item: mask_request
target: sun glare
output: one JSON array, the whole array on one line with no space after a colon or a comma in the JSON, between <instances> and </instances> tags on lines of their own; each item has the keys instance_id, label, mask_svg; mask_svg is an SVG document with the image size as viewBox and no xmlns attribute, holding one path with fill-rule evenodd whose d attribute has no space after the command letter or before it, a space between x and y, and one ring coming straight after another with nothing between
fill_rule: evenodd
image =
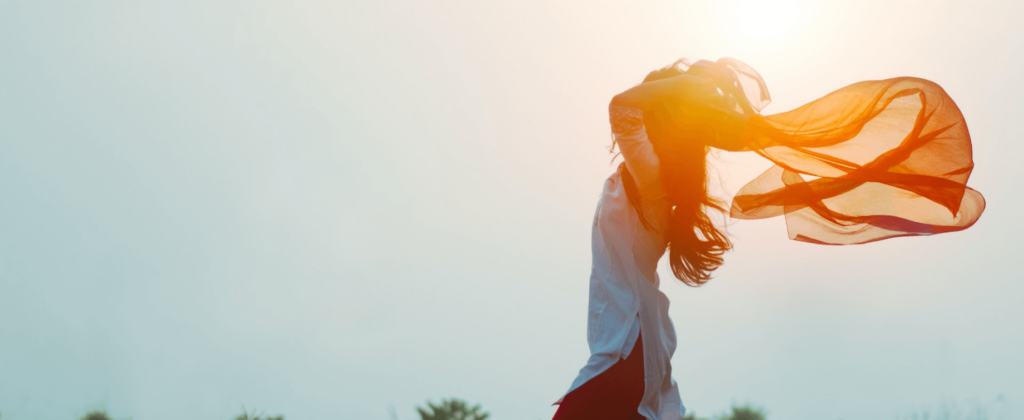
<instances>
[{"instance_id":1,"label":"sun glare","mask_svg":"<svg viewBox=\"0 0 1024 420\"><path fill-rule=\"evenodd\" d=\"M737 20L742 34L747 37L758 39L772 38L781 35L797 22L800 16L800 9L794 1L786 1L742 0L735 3Z\"/></svg>"}]
</instances>

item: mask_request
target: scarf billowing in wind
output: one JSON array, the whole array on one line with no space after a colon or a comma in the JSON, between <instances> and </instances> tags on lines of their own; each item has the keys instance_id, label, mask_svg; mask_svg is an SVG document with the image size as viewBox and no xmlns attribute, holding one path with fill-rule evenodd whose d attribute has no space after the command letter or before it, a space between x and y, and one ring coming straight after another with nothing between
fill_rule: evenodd
<instances>
[{"instance_id":1,"label":"scarf billowing in wind","mask_svg":"<svg viewBox=\"0 0 1024 420\"><path fill-rule=\"evenodd\" d=\"M741 189L732 202L731 217L742 219L758 219L784 215L791 240L837 245L865 243L900 236L930 235L967 229L977 221L986 206L982 194L966 186L973 167L971 139L962 113L944 90L932 81L909 77L854 83L791 111L764 116L757 113L771 101L765 83L756 71L736 59L724 58L716 62L681 63L693 70L711 71L718 86L727 95L733 97L749 117L737 145L711 145L729 150L752 150L776 164Z\"/></svg>"}]
</instances>

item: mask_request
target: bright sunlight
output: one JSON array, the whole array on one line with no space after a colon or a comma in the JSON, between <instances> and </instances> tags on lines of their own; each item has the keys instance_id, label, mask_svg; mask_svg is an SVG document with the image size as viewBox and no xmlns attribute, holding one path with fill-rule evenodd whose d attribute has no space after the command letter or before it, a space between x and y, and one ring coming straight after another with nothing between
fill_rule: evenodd
<instances>
[{"instance_id":1,"label":"bright sunlight","mask_svg":"<svg viewBox=\"0 0 1024 420\"><path fill-rule=\"evenodd\" d=\"M762 39L775 37L783 33L799 20L801 10L794 1L772 1L742 0L736 2L736 15L741 33L749 38Z\"/></svg>"}]
</instances>

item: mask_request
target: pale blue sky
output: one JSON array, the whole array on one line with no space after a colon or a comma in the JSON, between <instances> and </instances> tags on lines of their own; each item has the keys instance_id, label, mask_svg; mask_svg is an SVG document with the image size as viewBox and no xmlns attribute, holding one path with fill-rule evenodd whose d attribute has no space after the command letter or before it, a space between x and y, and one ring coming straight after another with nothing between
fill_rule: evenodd
<instances>
[{"instance_id":1,"label":"pale blue sky","mask_svg":"<svg viewBox=\"0 0 1024 420\"><path fill-rule=\"evenodd\" d=\"M133 419L230 418L245 405L300 419L387 419L392 405L401 420L415 420L414 406L453 395L485 406L495 420L546 419L587 358L585 327L592 213L604 178L611 172L606 106L609 97L677 58L737 57L761 71L776 101L765 112L782 112L858 80L911 75L944 85L965 114L974 139L976 168L970 184L985 195L989 207L976 226L965 232L847 247L825 247L787 241L783 220L737 222L729 228L737 247L711 284L695 290L664 279L681 345L673 361L684 404L706 416L739 400L765 405L774 420L885 419L945 401L986 404L1004 420L1024 416L1021 236L1022 128L1024 9L1021 2L887 1L722 1L553 2L387 1L0 1L0 411L4 420L69 419L97 406ZM715 162L724 195L735 190L767 164L752 155L721 155Z\"/></svg>"}]
</instances>

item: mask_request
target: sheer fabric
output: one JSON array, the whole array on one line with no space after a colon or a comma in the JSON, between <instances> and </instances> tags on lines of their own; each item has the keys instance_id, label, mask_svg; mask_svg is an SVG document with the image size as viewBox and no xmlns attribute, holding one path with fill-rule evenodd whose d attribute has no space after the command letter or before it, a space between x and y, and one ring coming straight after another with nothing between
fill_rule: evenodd
<instances>
[{"instance_id":1,"label":"sheer fabric","mask_svg":"<svg viewBox=\"0 0 1024 420\"><path fill-rule=\"evenodd\" d=\"M754 69L737 60L726 58L715 63L699 62L693 65L713 69L718 86L749 118L737 139L712 141L712 146L732 151L751 150L777 164L742 188L732 202L731 217L751 220L784 215L791 240L838 245L865 243L900 236L927 235L963 230L975 224L986 206L982 195L966 185L973 168L971 139L962 113L946 92L932 81L910 77L854 83L791 111L764 116L757 113L771 100L764 81Z\"/></svg>"}]
</instances>

